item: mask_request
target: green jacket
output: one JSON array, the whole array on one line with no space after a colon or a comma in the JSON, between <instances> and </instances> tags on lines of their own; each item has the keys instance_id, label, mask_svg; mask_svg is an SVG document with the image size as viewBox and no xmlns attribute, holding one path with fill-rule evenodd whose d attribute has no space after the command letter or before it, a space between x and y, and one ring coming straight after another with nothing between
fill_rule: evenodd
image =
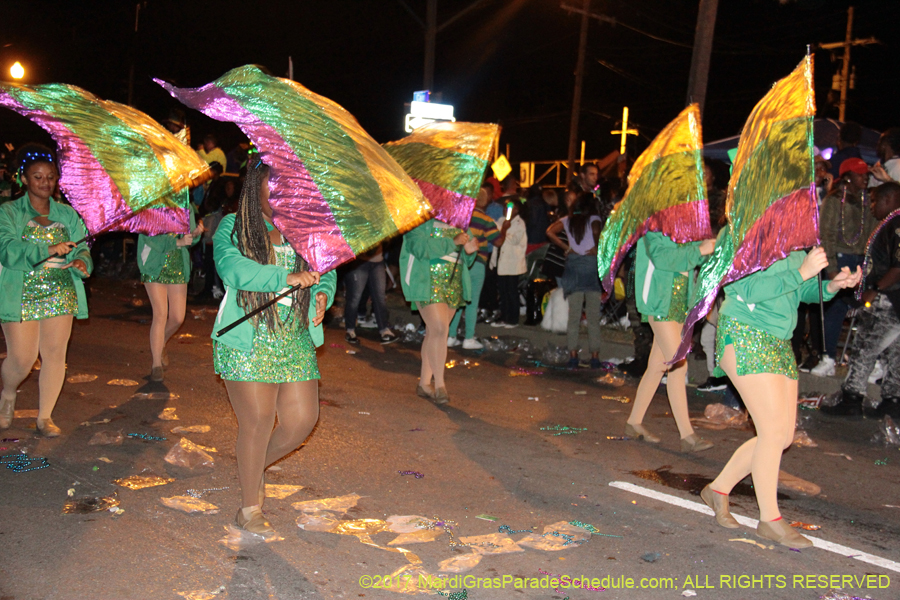
<instances>
[{"instance_id":1,"label":"green jacket","mask_svg":"<svg viewBox=\"0 0 900 600\"><path fill-rule=\"evenodd\" d=\"M747 276L725 286L725 299L720 309L719 315L726 315L740 322L765 331L783 340L791 338L797 322L797 312L800 302L813 303L820 301L816 277L803 281L798 269L806 256L806 252L796 251L766 269ZM822 281L823 298L827 302L836 295L827 291L827 281Z\"/></svg>"},{"instance_id":2,"label":"green jacket","mask_svg":"<svg viewBox=\"0 0 900 600\"><path fill-rule=\"evenodd\" d=\"M213 242L216 269L225 286L225 295L221 301L218 314L211 336L215 341L245 352L251 351L255 330L252 320L248 320L220 337L216 335L218 331L245 315L245 311L238 305L237 296L239 290L255 292L279 292L287 286L288 269L275 265L263 265L243 255L235 245L232 237L235 215L231 214L224 217L216 231ZM326 308L330 307L333 301L336 287L336 274L332 271L321 275L320 282L311 288L311 299L309 311L310 324L316 314L315 297L318 292L324 292L328 297ZM320 324L309 328L313 342L318 348L324 341L324 327ZM267 223L269 231L274 228Z\"/></svg>"},{"instance_id":3,"label":"green jacket","mask_svg":"<svg viewBox=\"0 0 900 600\"><path fill-rule=\"evenodd\" d=\"M706 259L699 252L699 242L678 244L659 232L648 232L638 241L635 268L635 285L636 307L641 314L649 316L668 314L670 306L675 277L679 274L688 274L688 299L692 295L694 280L692 270Z\"/></svg>"},{"instance_id":4,"label":"green jacket","mask_svg":"<svg viewBox=\"0 0 900 600\"><path fill-rule=\"evenodd\" d=\"M49 245L22 241L23 231L31 219L40 215L32 206L27 194L17 200L0 205L0 321L19 322L22 317L22 293L25 273L35 270L34 265L49 256ZM61 223L67 228L71 241L76 241L88 236L83 221L72 207L55 202L51 198L48 220ZM82 319L89 317L83 281L84 276L76 269L69 267L68 271L74 282L78 305L77 318ZM93 270L93 263L89 249L83 241L65 256L68 261L79 259L84 262L89 273Z\"/></svg>"},{"instance_id":5,"label":"green jacket","mask_svg":"<svg viewBox=\"0 0 900 600\"><path fill-rule=\"evenodd\" d=\"M138 240L138 250L137 260L140 273L154 278L158 277L164 265L169 252L176 250L180 253L183 264L183 273L190 274L192 269L190 254L187 246L178 247L176 242L184 236L180 234L164 234L153 236L140 234ZM190 213L190 228L192 232L196 227L195 212L191 208ZM198 236L192 242L191 246L197 244L202 236Z\"/></svg>"},{"instance_id":6,"label":"green jacket","mask_svg":"<svg viewBox=\"0 0 900 600\"><path fill-rule=\"evenodd\" d=\"M471 285L468 267L474 262L477 253L467 254L462 248L458 249L451 239L431 236L434 229L434 218L406 233L403 238L399 262L402 289L406 300L410 302L424 302L430 300L432 292L430 262L458 251L460 254L458 271L462 274L463 298L468 303L471 299Z\"/></svg>"}]
</instances>

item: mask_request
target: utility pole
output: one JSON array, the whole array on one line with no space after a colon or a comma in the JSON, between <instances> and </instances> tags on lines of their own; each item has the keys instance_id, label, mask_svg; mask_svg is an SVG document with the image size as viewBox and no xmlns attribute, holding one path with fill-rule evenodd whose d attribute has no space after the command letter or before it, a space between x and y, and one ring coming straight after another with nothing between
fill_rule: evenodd
<instances>
[{"instance_id":1,"label":"utility pole","mask_svg":"<svg viewBox=\"0 0 900 600\"><path fill-rule=\"evenodd\" d=\"M434 77L435 55L437 28L437 0L427 0L425 28L425 52L424 89L430 91L433 89Z\"/></svg>"},{"instance_id":2,"label":"utility pole","mask_svg":"<svg viewBox=\"0 0 900 600\"><path fill-rule=\"evenodd\" d=\"M590 0L583 0L582 9L562 2L561 8L569 13L581 14L581 24L578 55L575 73L575 85L571 118L567 159L567 183L571 181L576 172L575 164L576 150L578 143L578 130L584 75L584 66L586 51L589 19L593 18L599 21L615 25L616 19L590 12Z\"/></svg>"},{"instance_id":3,"label":"utility pole","mask_svg":"<svg viewBox=\"0 0 900 600\"><path fill-rule=\"evenodd\" d=\"M424 22L404 0L397 1L424 30L425 34L424 88L424 89L432 92L434 81L436 38L437 34L454 22L487 0L476 0L440 25L437 22L437 0L426 0L426 16Z\"/></svg>"},{"instance_id":4,"label":"utility pole","mask_svg":"<svg viewBox=\"0 0 900 600\"><path fill-rule=\"evenodd\" d=\"M695 103L699 105L701 116L704 108L707 87L717 10L718 0L700 0L695 35L688 86L686 105Z\"/></svg>"},{"instance_id":5,"label":"utility pole","mask_svg":"<svg viewBox=\"0 0 900 600\"><path fill-rule=\"evenodd\" d=\"M137 51L139 28L139 21L141 6L140 2L135 5L135 12L134 31L132 39L131 58L128 81L127 98L127 103L129 106L133 106L133 94L135 70L135 62Z\"/></svg>"},{"instance_id":6,"label":"utility pole","mask_svg":"<svg viewBox=\"0 0 900 600\"><path fill-rule=\"evenodd\" d=\"M852 46L873 44L880 43L877 39L873 37L862 39L853 39L852 33L854 14L854 6L848 7L848 18L845 38L844 42L840 42L823 44L817 44L816 47L822 49L831 50L843 47L842 65L840 79L839 121L844 122L846 114L846 107L850 81L850 51Z\"/></svg>"},{"instance_id":7,"label":"utility pole","mask_svg":"<svg viewBox=\"0 0 900 600\"><path fill-rule=\"evenodd\" d=\"M586 52L588 28L590 13L590 6L591 0L583 0L578 54L575 73L575 83L571 116L567 160L567 183L572 181L576 171L575 162L576 150L578 139L578 131L584 74L584 65Z\"/></svg>"},{"instance_id":8,"label":"utility pole","mask_svg":"<svg viewBox=\"0 0 900 600\"><path fill-rule=\"evenodd\" d=\"M845 122L846 104L846 100L849 88L850 52L851 48L854 7L850 6L848 9L848 16L846 34L844 44L843 60L841 78L841 94L839 106L839 121Z\"/></svg>"}]
</instances>

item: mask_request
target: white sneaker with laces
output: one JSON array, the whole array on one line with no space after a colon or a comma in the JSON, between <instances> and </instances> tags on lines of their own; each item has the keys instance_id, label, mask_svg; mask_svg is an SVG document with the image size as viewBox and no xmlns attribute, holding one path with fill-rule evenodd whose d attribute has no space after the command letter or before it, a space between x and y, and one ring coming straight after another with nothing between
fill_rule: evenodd
<instances>
[{"instance_id":1,"label":"white sneaker with laces","mask_svg":"<svg viewBox=\"0 0 900 600\"><path fill-rule=\"evenodd\" d=\"M885 374L884 366L880 360L877 360L874 368L868 379L868 383L875 384L877 383L878 379L882 379Z\"/></svg>"},{"instance_id":2,"label":"white sneaker with laces","mask_svg":"<svg viewBox=\"0 0 900 600\"><path fill-rule=\"evenodd\" d=\"M447 343L447 347L455 347L460 345L460 344L459 340L455 337L448 337Z\"/></svg>"},{"instance_id":3,"label":"white sneaker with laces","mask_svg":"<svg viewBox=\"0 0 900 600\"><path fill-rule=\"evenodd\" d=\"M478 350L483 349L484 346L477 339L473 338L468 338L463 340L462 344L462 348L468 350Z\"/></svg>"},{"instance_id":4,"label":"white sneaker with laces","mask_svg":"<svg viewBox=\"0 0 900 600\"><path fill-rule=\"evenodd\" d=\"M820 361L814 368L810 370L810 374L821 377L834 376L835 374L835 359L826 355L821 357Z\"/></svg>"}]
</instances>

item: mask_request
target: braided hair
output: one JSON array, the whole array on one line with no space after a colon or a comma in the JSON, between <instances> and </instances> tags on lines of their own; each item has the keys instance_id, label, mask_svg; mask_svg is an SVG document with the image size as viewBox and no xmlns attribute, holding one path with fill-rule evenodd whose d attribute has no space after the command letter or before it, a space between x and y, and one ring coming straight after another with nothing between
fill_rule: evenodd
<instances>
[{"instance_id":1,"label":"braided hair","mask_svg":"<svg viewBox=\"0 0 900 600\"><path fill-rule=\"evenodd\" d=\"M262 184L268 179L269 167L262 162L258 155L250 158L231 237L241 254L261 264L276 264L277 257L269 236L262 210L260 192ZM261 318L270 332L280 331L295 322L307 328L311 293L309 288L296 290L292 295L291 313L289 318L283 322L278 315L277 304L269 307L253 318L254 325L258 327ZM240 290L237 299L238 305L247 312L251 312L271 300L278 294ZM309 271L309 264L297 253L293 272Z\"/></svg>"}]
</instances>

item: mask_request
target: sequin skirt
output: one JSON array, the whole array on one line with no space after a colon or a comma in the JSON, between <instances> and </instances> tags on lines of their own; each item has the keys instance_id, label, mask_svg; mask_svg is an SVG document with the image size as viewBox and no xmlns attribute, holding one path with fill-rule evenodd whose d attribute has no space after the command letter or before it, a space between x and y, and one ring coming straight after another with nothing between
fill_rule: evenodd
<instances>
[{"instance_id":1,"label":"sequin skirt","mask_svg":"<svg viewBox=\"0 0 900 600\"><path fill-rule=\"evenodd\" d=\"M177 284L187 284L189 281L189 273L184 273L184 265L183 252L188 251L183 248L176 248L167 253L164 264L158 276L154 277L148 274L141 274L141 283Z\"/></svg>"},{"instance_id":2,"label":"sequin skirt","mask_svg":"<svg viewBox=\"0 0 900 600\"><path fill-rule=\"evenodd\" d=\"M462 270L467 267L463 264L458 264L454 262L441 261L430 264L431 284L431 296L425 304L445 303L452 308L457 308L465 305L462 286Z\"/></svg>"},{"instance_id":3,"label":"sequin skirt","mask_svg":"<svg viewBox=\"0 0 900 600\"><path fill-rule=\"evenodd\" d=\"M682 274L677 274L674 279L673 284L673 288L668 313L663 316L653 316L656 322L668 321L682 323L686 320L688 308L688 277ZM642 315L642 322L648 322L648 317Z\"/></svg>"},{"instance_id":4,"label":"sequin skirt","mask_svg":"<svg viewBox=\"0 0 900 600\"><path fill-rule=\"evenodd\" d=\"M741 376L746 375L768 373L783 375L794 380L798 379L797 365L790 340L783 340L769 333L740 322L726 315L719 315L716 336L716 367L712 376L719 377L726 375L719 365L727 345L732 345L735 352L737 367L737 374Z\"/></svg>"},{"instance_id":5,"label":"sequin skirt","mask_svg":"<svg viewBox=\"0 0 900 600\"><path fill-rule=\"evenodd\" d=\"M320 378L316 357L315 347L308 329L304 327L293 328L278 332L270 332L262 320L255 332L252 349L247 353L214 341L214 369L224 380L271 383L281 383L307 381ZM291 308L284 306L279 306L279 315L286 318Z\"/></svg>"},{"instance_id":6,"label":"sequin skirt","mask_svg":"<svg viewBox=\"0 0 900 600\"><path fill-rule=\"evenodd\" d=\"M34 321L66 315L78 315L78 301L74 283L68 270L53 268L45 268L24 274L22 304L22 321Z\"/></svg>"}]
</instances>

